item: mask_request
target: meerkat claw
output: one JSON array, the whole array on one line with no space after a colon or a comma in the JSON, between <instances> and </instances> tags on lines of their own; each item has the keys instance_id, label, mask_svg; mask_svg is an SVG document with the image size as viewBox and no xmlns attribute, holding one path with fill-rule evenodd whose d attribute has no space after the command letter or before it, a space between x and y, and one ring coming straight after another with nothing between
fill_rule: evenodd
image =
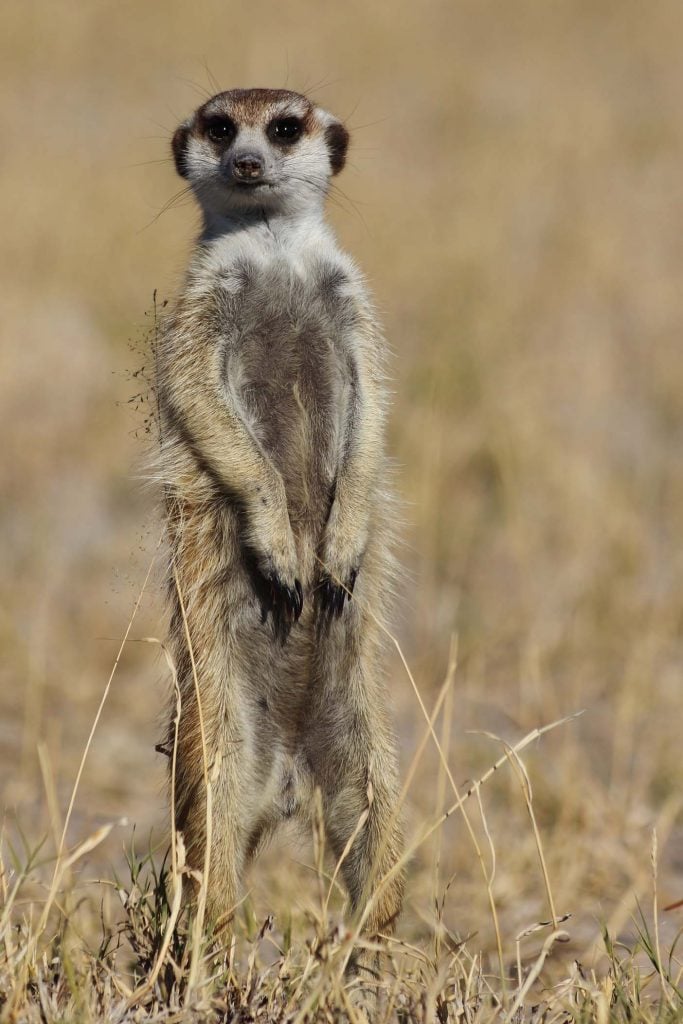
<instances>
[{"instance_id":1,"label":"meerkat claw","mask_svg":"<svg viewBox=\"0 0 683 1024\"><path fill-rule=\"evenodd\" d=\"M337 618L341 617L343 610L345 601L347 597L347 590L340 586L337 588L334 600L335 604L334 611Z\"/></svg>"},{"instance_id":2,"label":"meerkat claw","mask_svg":"<svg viewBox=\"0 0 683 1024\"><path fill-rule=\"evenodd\" d=\"M261 617L261 623L265 624L269 612L272 613L274 631L277 639L284 644L288 637L295 622L299 620L303 607L303 590L299 580L295 578L294 587L287 586L276 573L269 573L268 578L269 590L262 602Z\"/></svg>"},{"instance_id":3,"label":"meerkat claw","mask_svg":"<svg viewBox=\"0 0 683 1024\"><path fill-rule=\"evenodd\" d=\"M328 622L333 618L341 618L346 600L351 601L354 588L358 573L358 569L353 569L350 574L346 585L338 584L327 576L322 579L316 591L315 602L319 619L325 618Z\"/></svg>"}]
</instances>

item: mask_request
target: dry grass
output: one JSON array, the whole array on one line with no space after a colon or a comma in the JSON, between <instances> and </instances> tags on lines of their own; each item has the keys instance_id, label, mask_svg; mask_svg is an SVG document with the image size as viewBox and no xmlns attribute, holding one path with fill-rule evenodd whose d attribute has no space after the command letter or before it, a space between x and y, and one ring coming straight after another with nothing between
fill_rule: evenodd
<instances>
[{"instance_id":1,"label":"dry grass","mask_svg":"<svg viewBox=\"0 0 683 1024\"><path fill-rule=\"evenodd\" d=\"M657 833L653 830L651 851L652 929L639 907L638 940L630 949L604 929L601 970L587 969L577 960L547 969L557 947L572 940L565 926L571 914L558 916L535 814L531 784L520 754L531 744L570 722L566 718L529 734L514 746L502 743L504 755L464 792L458 792L435 728L441 714L445 733L450 726L448 697L457 672L454 658L431 715L424 709L423 736L407 773L403 797L409 790L429 741L439 750L440 780L447 776L453 791L448 806L423 825L405 853L408 861L458 813L472 843L472 856L481 866L496 935L498 961L450 930L443 916L453 879L440 886L438 861L433 874L434 896L429 940L417 943L390 936L374 947L343 924L336 882L339 864L327 873L321 805L314 816L313 847L317 897L293 907L292 891L279 923L271 912L259 920L247 894L234 933L228 939L205 935L201 927L204 879L186 867L182 834L173 832L170 850L128 851L126 877L88 880L74 877L74 869L105 840L113 825L102 827L71 850L63 845L69 817L60 831L57 808L52 800L54 855L7 840L0 875L3 909L0 921L0 1002L3 1020L51 1021L322 1021L370 1019L406 1022L462 1020L467 1021L677 1021L683 1013L682 969L673 944L663 957L659 931ZM507 765L517 777L531 824L543 878L550 920L537 922L513 937L501 933L494 884L498 855L484 814L482 792L497 771ZM382 953L382 973L348 980L344 972L352 949L359 944ZM181 899L192 875L200 884L195 912ZM46 791L52 793L52 780L43 753ZM47 867L52 874L50 885L39 885ZM529 958L528 939L537 947Z\"/></svg>"},{"instance_id":2,"label":"dry grass","mask_svg":"<svg viewBox=\"0 0 683 1024\"><path fill-rule=\"evenodd\" d=\"M681 756L683 581L683 363L680 352L683 258L681 6L673 0L460 2L316 5L307 0L231 9L215 0L137 4L8 1L0 41L3 110L0 377L2 575L0 579L0 794L5 811L0 993L4 1020L197 1020L331 1018L344 1000L339 973L348 948L337 891L324 909L333 868L314 843L278 844L253 869L236 947L226 952L197 944L183 913L169 930L183 857L167 861L163 759L156 752L158 709L172 685L160 648L140 640L162 633L156 564L121 654L82 774L68 829L65 818L88 735L158 540L154 499L134 477L144 429L139 343L153 290L169 294L195 220L185 205L156 216L177 188L167 157L168 133L210 83L205 64L222 84L285 84L307 90L350 121L356 147L330 211L341 236L369 274L396 354L392 438L409 519L404 559L411 573L396 634L416 687L393 648L389 666L403 758L408 831L415 843L480 779L463 806L416 847L410 862L408 900L384 983L394 1018L453 1020L526 1019L665 1021L681 1016L678 934L683 893L683 760ZM527 735L581 710L572 718L512 755ZM158 962L156 982L130 1000ZM417 695L434 721L430 735Z\"/></svg>"}]
</instances>

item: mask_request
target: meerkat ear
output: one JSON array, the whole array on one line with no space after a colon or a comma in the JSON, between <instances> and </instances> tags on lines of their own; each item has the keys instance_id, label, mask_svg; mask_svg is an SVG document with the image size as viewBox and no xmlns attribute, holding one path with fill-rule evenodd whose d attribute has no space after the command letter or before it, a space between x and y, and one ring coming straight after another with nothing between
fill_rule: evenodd
<instances>
[{"instance_id":1,"label":"meerkat ear","mask_svg":"<svg viewBox=\"0 0 683 1024\"><path fill-rule=\"evenodd\" d=\"M325 138L330 157L330 162L333 176L337 174L344 168L349 140L349 134L342 122L335 121L328 125L325 131Z\"/></svg>"},{"instance_id":2,"label":"meerkat ear","mask_svg":"<svg viewBox=\"0 0 683 1024\"><path fill-rule=\"evenodd\" d=\"M172 139L172 150L177 172L182 178L187 178L188 174L187 157L187 145L190 132L190 125L186 122L179 126L175 132Z\"/></svg>"}]
</instances>

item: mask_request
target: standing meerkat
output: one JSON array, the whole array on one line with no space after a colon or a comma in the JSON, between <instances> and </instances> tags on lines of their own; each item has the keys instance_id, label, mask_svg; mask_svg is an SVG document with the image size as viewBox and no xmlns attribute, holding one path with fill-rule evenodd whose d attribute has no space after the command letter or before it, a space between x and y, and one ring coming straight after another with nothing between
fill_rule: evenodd
<instances>
[{"instance_id":1,"label":"standing meerkat","mask_svg":"<svg viewBox=\"0 0 683 1024\"><path fill-rule=\"evenodd\" d=\"M205 748L212 785L208 906L213 921L226 920L238 901L241 873L262 843L284 819L310 820L313 791L319 786L327 840L338 859L356 833L341 869L354 913L360 914L375 895L363 929L370 935L390 929L401 909L404 877L397 866L402 847L397 811L397 763L381 669L382 619L392 582L391 509L384 441L387 396L383 376L384 343L361 275L323 219L330 179L344 167L349 136L341 122L294 91L254 89L223 92L209 100L175 131L172 146L176 167L195 195L203 215L203 230L193 252L183 289L164 325L157 353L161 455L172 566L170 647L177 671L182 707L177 730L174 808L191 867L204 870L207 835ZM169 750L174 746L175 701L167 731ZM391 878L376 891L378 880L390 872Z\"/></svg>"}]
</instances>

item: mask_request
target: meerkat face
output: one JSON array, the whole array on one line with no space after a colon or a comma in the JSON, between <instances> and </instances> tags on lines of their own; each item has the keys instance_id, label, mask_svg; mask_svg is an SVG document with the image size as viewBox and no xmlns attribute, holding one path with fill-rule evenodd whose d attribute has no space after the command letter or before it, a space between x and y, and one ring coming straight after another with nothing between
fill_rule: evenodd
<instances>
[{"instance_id":1,"label":"meerkat face","mask_svg":"<svg viewBox=\"0 0 683 1024\"><path fill-rule=\"evenodd\" d=\"M307 207L319 207L328 191L330 178L344 167L349 135L342 123L300 94L284 90L251 89L227 91L214 96L177 129L173 137L172 148L178 173L190 183L205 214L223 216L246 215L249 211L278 212L304 212Z\"/></svg>"}]
</instances>

